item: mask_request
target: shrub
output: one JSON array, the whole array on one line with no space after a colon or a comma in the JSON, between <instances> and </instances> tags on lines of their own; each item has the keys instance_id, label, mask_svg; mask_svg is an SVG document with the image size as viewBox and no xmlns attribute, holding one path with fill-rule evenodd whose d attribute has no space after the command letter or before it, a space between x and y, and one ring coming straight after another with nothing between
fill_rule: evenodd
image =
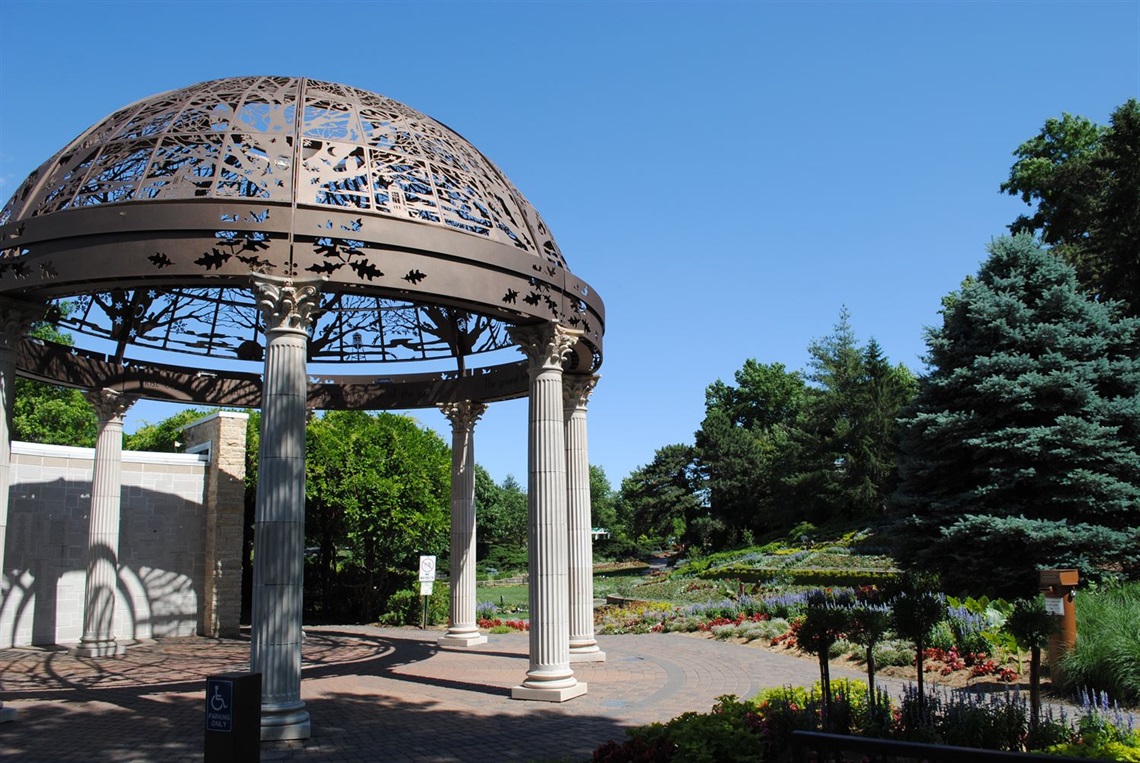
<instances>
[{"instance_id":1,"label":"shrub","mask_svg":"<svg viewBox=\"0 0 1140 763\"><path fill-rule=\"evenodd\" d=\"M490 548L486 557L478 563L478 567L483 574L493 577L508 577L527 573L529 556L527 550L521 547L504 545L495 545ZM495 569L495 574L491 574L488 569Z\"/></svg>"},{"instance_id":2,"label":"shrub","mask_svg":"<svg viewBox=\"0 0 1140 763\"><path fill-rule=\"evenodd\" d=\"M386 610L379 618L379 623L387 626L412 625L420 625L423 617L422 601L418 590L402 589L392 594L387 601ZM436 582L433 587L433 594L428 598L427 617L427 625L445 624L448 620L450 605L449 586Z\"/></svg>"},{"instance_id":3,"label":"shrub","mask_svg":"<svg viewBox=\"0 0 1140 763\"><path fill-rule=\"evenodd\" d=\"M948 622L943 620L934 625L926 639L926 644L930 647L945 650L949 650L955 646L955 639L954 634Z\"/></svg>"},{"instance_id":4,"label":"shrub","mask_svg":"<svg viewBox=\"0 0 1140 763\"><path fill-rule=\"evenodd\" d=\"M787 538L794 543L806 543L811 541L812 537L816 534L817 530L816 526L809 522L805 521L798 524L789 531Z\"/></svg>"},{"instance_id":5,"label":"shrub","mask_svg":"<svg viewBox=\"0 0 1140 763\"><path fill-rule=\"evenodd\" d=\"M915 660L913 645L903 639L892 639L879 643L873 650L876 667L895 666L902 667L913 665Z\"/></svg>"},{"instance_id":6,"label":"shrub","mask_svg":"<svg viewBox=\"0 0 1140 763\"><path fill-rule=\"evenodd\" d=\"M759 726L759 719L751 703L739 701L735 696L727 695L719 698L709 714L688 712L663 724L654 724L644 729L630 729L631 742L659 754L662 749L670 750L670 757L638 758L599 758L595 752L594 760L614 761L619 760L676 760L688 763L752 763L763 758L763 739L753 731ZM663 736L669 744L663 744Z\"/></svg>"},{"instance_id":7,"label":"shrub","mask_svg":"<svg viewBox=\"0 0 1140 763\"><path fill-rule=\"evenodd\" d=\"M781 635L787 631L789 627L788 621L780 618L768 620L748 624L744 635L749 641L757 639L761 639L769 641L777 636Z\"/></svg>"},{"instance_id":8,"label":"shrub","mask_svg":"<svg viewBox=\"0 0 1140 763\"><path fill-rule=\"evenodd\" d=\"M1079 592L1076 599L1077 637L1075 647L1060 660L1060 675L1053 675L1053 680L1070 692L1082 687L1106 693L1122 702L1140 703L1140 627L1140 582L1124 585L1111 585L1095 590Z\"/></svg>"},{"instance_id":9,"label":"shrub","mask_svg":"<svg viewBox=\"0 0 1140 763\"><path fill-rule=\"evenodd\" d=\"M596 559L600 559L620 561L629 560L639 560L652 554L654 545L647 541L641 542L625 537L613 537L597 541L594 546Z\"/></svg>"}]
</instances>

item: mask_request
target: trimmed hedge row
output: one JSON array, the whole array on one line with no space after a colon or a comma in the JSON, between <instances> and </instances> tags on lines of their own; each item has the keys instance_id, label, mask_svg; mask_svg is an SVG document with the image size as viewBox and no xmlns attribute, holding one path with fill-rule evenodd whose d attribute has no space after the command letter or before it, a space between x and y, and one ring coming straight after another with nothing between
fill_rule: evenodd
<instances>
[{"instance_id":1,"label":"trimmed hedge row","mask_svg":"<svg viewBox=\"0 0 1140 763\"><path fill-rule=\"evenodd\" d=\"M897 570L853 569L798 569L764 568L745 566L728 566L702 572L697 576L704 579L733 579L748 583L758 583L777 578L795 585L812 586L844 586L881 585L898 581L902 573Z\"/></svg>"}]
</instances>

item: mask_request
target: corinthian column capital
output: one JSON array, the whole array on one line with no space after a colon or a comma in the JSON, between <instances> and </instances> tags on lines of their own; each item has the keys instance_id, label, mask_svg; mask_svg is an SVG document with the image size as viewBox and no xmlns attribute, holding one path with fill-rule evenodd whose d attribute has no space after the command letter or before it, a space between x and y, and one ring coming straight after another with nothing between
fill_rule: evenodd
<instances>
[{"instance_id":1,"label":"corinthian column capital","mask_svg":"<svg viewBox=\"0 0 1140 763\"><path fill-rule=\"evenodd\" d=\"M483 402L469 400L437 404L438 407L451 423L453 432L471 432L479 418L484 414L488 406Z\"/></svg>"},{"instance_id":2,"label":"corinthian column capital","mask_svg":"<svg viewBox=\"0 0 1140 763\"><path fill-rule=\"evenodd\" d=\"M99 422L106 422L122 424L123 416L137 400L137 396L124 394L116 390L105 388L85 391L84 396L95 410Z\"/></svg>"},{"instance_id":3,"label":"corinthian column capital","mask_svg":"<svg viewBox=\"0 0 1140 763\"><path fill-rule=\"evenodd\" d=\"M564 357L585 332L568 329L559 324L546 323L538 326L517 326L508 328L508 334L511 339L526 356L532 370L560 369Z\"/></svg>"},{"instance_id":4,"label":"corinthian column capital","mask_svg":"<svg viewBox=\"0 0 1140 763\"><path fill-rule=\"evenodd\" d=\"M276 330L306 333L310 327L313 314L319 305L319 295L322 283L322 279L300 280L281 278L258 274L250 277L257 297L257 306L265 322L267 332Z\"/></svg>"},{"instance_id":5,"label":"corinthian column capital","mask_svg":"<svg viewBox=\"0 0 1140 763\"><path fill-rule=\"evenodd\" d=\"M563 402L567 412L586 408L588 401L601 376L596 375L578 375L568 374L563 376Z\"/></svg>"}]
</instances>

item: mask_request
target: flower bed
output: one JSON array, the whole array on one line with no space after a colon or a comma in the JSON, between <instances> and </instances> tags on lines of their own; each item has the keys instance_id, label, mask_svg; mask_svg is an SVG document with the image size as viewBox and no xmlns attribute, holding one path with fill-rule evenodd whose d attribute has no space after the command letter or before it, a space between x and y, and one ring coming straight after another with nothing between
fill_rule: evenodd
<instances>
[{"instance_id":1,"label":"flower bed","mask_svg":"<svg viewBox=\"0 0 1140 763\"><path fill-rule=\"evenodd\" d=\"M807 730L994 750L1029 751L1140 762L1140 736L1131 725L1131 718L1112 710L1106 702L1093 702L1075 722L1064 713L1049 713L1032 724L1027 700L1016 692L984 698L965 692L936 689L920 698L915 690L908 691L897 703L881 692L872 699L865 684L859 681L834 681L829 697L824 697L818 683L810 690L792 686L770 690L743 702L733 695L721 696L708 714L686 713L671 720L629 730L626 742L609 741L595 750L594 763L721 763L725 761L789 761L792 731Z\"/></svg>"},{"instance_id":2,"label":"flower bed","mask_svg":"<svg viewBox=\"0 0 1140 763\"><path fill-rule=\"evenodd\" d=\"M481 618L476 621L479 628L495 633L499 633L515 631L524 632L529 631L529 622L522 620L504 620L497 618Z\"/></svg>"}]
</instances>

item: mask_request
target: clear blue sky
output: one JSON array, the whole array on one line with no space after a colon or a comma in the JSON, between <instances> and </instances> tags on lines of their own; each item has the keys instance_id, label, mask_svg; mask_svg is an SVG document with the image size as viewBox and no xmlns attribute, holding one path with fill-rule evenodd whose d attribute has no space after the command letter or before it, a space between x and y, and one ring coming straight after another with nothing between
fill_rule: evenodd
<instances>
[{"instance_id":1,"label":"clear blue sky","mask_svg":"<svg viewBox=\"0 0 1140 763\"><path fill-rule=\"evenodd\" d=\"M589 410L589 453L616 485L664 444L690 441L703 416L704 388L718 377L728 380L747 358L803 368L809 341L828 334L845 304L860 342L875 336L891 359L920 371L924 326L936 323L940 298L977 269L987 244L1024 208L1019 200L998 193L1017 145L1037 133L1046 118L1070 111L1105 123L1114 107L1140 94L1140 2L551 2L31 2L0 0L0 196L7 198L30 171L90 124L137 98L215 78L253 74L283 74L337 81L393 97L450 125L495 161L544 215L573 270L595 286L608 307L605 366ZM476 430L476 458L499 481L509 473L526 480L526 403L494 405ZM128 430L170 416L177 406L142 403L128 417ZM419 411L420 421L446 433L441 413Z\"/></svg>"}]
</instances>

